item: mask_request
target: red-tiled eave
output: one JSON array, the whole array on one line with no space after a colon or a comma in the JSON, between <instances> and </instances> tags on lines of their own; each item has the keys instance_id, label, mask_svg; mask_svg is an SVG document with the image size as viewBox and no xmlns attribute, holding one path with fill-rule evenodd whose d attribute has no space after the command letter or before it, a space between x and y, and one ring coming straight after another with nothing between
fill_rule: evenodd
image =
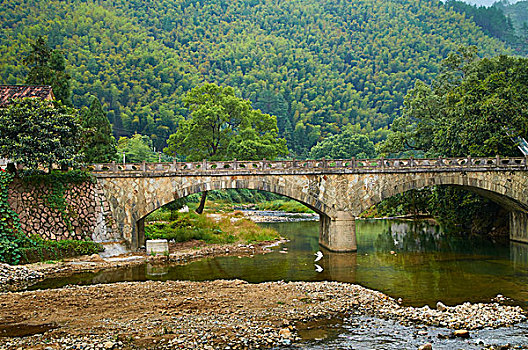
<instances>
[{"instance_id":1,"label":"red-tiled eave","mask_svg":"<svg viewBox=\"0 0 528 350\"><path fill-rule=\"evenodd\" d=\"M0 107L3 107L9 104L10 99L17 98L40 98L46 100L55 100L51 86L38 86L16 85L0 85Z\"/></svg>"}]
</instances>

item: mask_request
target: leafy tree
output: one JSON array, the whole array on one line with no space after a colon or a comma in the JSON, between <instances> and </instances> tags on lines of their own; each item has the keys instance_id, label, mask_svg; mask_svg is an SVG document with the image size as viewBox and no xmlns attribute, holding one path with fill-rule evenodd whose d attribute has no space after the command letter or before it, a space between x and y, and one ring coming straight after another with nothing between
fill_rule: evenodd
<instances>
[{"instance_id":1,"label":"leafy tree","mask_svg":"<svg viewBox=\"0 0 528 350\"><path fill-rule=\"evenodd\" d=\"M70 92L70 76L66 71L66 65L65 60L61 52L56 50L51 50L40 35L35 42L31 44L31 49L28 55L23 61L30 69L25 83L31 85L50 85L57 100L66 105L71 106Z\"/></svg>"},{"instance_id":2,"label":"leafy tree","mask_svg":"<svg viewBox=\"0 0 528 350\"><path fill-rule=\"evenodd\" d=\"M170 136L165 153L176 156L182 156L191 161L197 161L205 159L216 160L225 160L236 159L243 160L272 159L278 156L287 154L286 141L278 138L278 133L276 117L265 114L257 110L253 110L250 102L236 96L233 87L221 87L215 84L208 83L190 90L184 100L185 104L190 111L188 119L181 121L178 130ZM204 191L201 203L197 210L198 214L202 212L207 193Z\"/></svg>"},{"instance_id":3,"label":"leafy tree","mask_svg":"<svg viewBox=\"0 0 528 350\"><path fill-rule=\"evenodd\" d=\"M395 120L388 138L380 149L386 152L401 152L409 149L420 150L431 156L458 156L462 155L485 156L503 155L508 156L520 155L515 142L516 137L528 137L528 59L504 56L487 59L478 59L475 49L462 49L459 54L450 54L444 62L444 71L431 86L419 81L407 96L402 116Z\"/></svg>"},{"instance_id":4,"label":"leafy tree","mask_svg":"<svg viewBox=\"0 0 528 350\"><path fill-rule=\"evenodd\" d=\"M84 108L81 113L81 124L84 129L83 136L83 146L82 151L85 163L103 163L113 161L116 157L116 143L115 139L112 135L112 128L99 100L95 96L90 107L91 108Z\"/></svg>"},{"instance_id":5,"label":"leafy tree","mask_svg":"<svg viewBox=\"0 0 528 350\"><path fill-rule=\"evenodd\" d=\"M14 99L7 107L0 109L0 157L9 159L14 162L21 164L34 170L40 166L48 167L51 171L52 165L67 166L72 166L77 163L79 156L79 142L81 131L76 110L65 106L60 103L33 98Z\"/></svg>"},{"instance_id":6,"label":"leafy tree","mask_svg":"<svg viewBox=\"0 0 528 350\"><path fill-rule=\"evenodd\" d=\"M125 153L125 159L127 163L140 162L157 162L159 158L158 154L152 150L152 143L149 137L142 135L138 134L134 134L131 138L123 137L120 138L117 145L117 149L118 157L122 157L122 154Z\"/></svg>"},{"instance_id":7,"label":"leafy tree","mask_svg":"<svg viewBox=\"0 0 528 350\"><path fill-rule=\"evenodd\" d=\"M310 157L316 159L326 158L327 159L351 159L352 157L361 158L370 158L375 157L376 153L374 145L366 135L359 134L355 133L349 126L343 133L331 136L316 144L310 151Z\"/></svg>"},{"instance_id":8,"label":"leafy tree","mask_svg":"<svg viewBox=\"0 0 528 350\"><path fill-rule=\"evenodd\" d=\"M421 152L427 156L458 156L462 155L483 156L520 156L521 152L517 149L516 137L528 137L528 59L515 57L501 56L490 59L478 59L475 48L466 48L455 54L450 54L443 64L444 70L431 85L419 81L409 93L405 101L402 116L395 120L388 138L380 148L383 152L396 153L411 150ZM436 187L429 195L427 207L423 209L436 216L449 226L474 231L488 231L497 224L489 219L507 216L497 214L501 209L497 204L460 189L445 187ZM407 193L400 198L404 201L411 199Z\"/></svg>"}]
</instances>

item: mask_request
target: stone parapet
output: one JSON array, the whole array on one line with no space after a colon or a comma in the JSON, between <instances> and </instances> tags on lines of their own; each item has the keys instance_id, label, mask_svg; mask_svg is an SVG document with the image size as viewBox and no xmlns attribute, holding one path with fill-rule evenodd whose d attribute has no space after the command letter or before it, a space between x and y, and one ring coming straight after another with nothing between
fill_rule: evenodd
<instances>
[{"instance_id":1,"label":"stone parapet","mask_svg":"<svg viewBox=\"0 0 528 350\"><path fill-rule=\"evenodd\" d=\"M188 162L139 163L122 164L118 163L94 164L87 167L97 177L142 177L193 175L222 176L227 174L234 175L260 174L267 175L290 175L343 174L379 173L392 173L451 172L470 171L474 172L487 171L527 171L528 158L501 158L497 156L492 158L478 157L419 159L386 159L382 158L376 159L323 160L253 161L214 161Z\"/></svg>"}]
</instances>

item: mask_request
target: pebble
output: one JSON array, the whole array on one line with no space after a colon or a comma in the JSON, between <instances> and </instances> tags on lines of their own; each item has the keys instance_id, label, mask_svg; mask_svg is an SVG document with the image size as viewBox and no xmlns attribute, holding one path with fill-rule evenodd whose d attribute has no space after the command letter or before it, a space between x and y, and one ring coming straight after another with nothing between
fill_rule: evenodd
<instances>
[{"instance_id":1,"label":"pebble","mask_svg":"<svg viewBox=\"0 0 528 350\"><path fill-rule=\"evenodd\" d=\"M459 329L461 330L455 330L453 334L454 334L455 337L465 338L469 338L470 336L470 335L469 331L464 329Z\"/></svg>"},{"instance_id":2,"label":"pebble","mask_svg":"<svg viewBox=\"0 0 528 350\"><path fill-rule=\"evenodd\" d=\"M29 281L36 280L43 278L43 274L37 271L29 269L24 266L13 266L8 264L0 263L0 285L11 284Z\"/></svg>"},{"instance_id":3,"label":"pebble","mask_svg":"<svg viewBox=\"0 0 528 350\"><path fill-rule=\"evenodd\" d=\"M432 350L433 348L431 343L427 343L419 347L419 350Z\"/></svg>"},{"instance_id":4,"label":"pebble","mask_svg":"<svg viewBox=\"0 0 528 350\"><path fill-rule=\"evenodd\" d=\"M441 301L438 301L436 305L436 309L439 311L443 312L447 310L446 304L445 306Z\"/></svg>"}]
</instances>

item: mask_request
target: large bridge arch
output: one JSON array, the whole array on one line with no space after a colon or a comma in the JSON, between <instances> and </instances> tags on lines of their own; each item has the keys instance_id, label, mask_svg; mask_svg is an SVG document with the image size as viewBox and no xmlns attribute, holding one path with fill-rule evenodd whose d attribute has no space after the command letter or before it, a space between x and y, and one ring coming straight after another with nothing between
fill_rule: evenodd
<instances>
[{"instance_id":1,"label":"large bridge arch","mask_svg":"<svg viewBox=\"0 0 528 350\"><path fill-rule=\"evenodd\" d=\"M112 210L118 230L122 233L124 239L132 249L136 249L144 243L144 218L152 212L177 199L205 191L231 189L249 189L266 191L288 197L305 205L319 214L321 218L320 243L329 249L336 250L336 242L333 242L332 223L341 216L334 206L326 202L327 198L324 188L313 189L313 184L322 183L317 178L322 175L276 176L271 176L249 175L251 176L225 176L147 177L124 177L102 178L98 179ZM355 232L352 232L354 241L349 244L351 247L346 250L355 250Z\"/></svg>"}]
</instances>

